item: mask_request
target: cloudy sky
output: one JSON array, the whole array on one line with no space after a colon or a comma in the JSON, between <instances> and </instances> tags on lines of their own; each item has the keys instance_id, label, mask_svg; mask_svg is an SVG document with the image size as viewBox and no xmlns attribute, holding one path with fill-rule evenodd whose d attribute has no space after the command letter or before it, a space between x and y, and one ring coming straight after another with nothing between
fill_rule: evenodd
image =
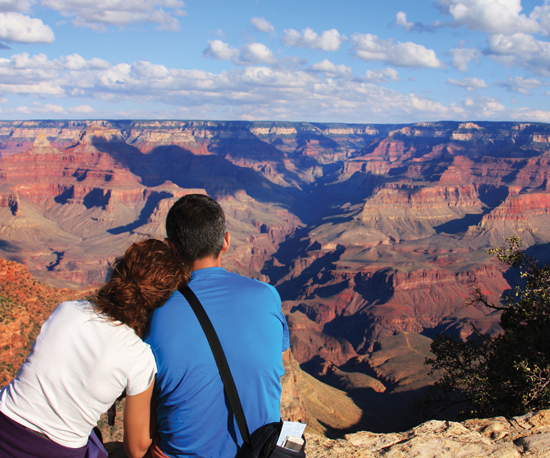
<instances>
[{"instance_id":1,"label":"cloudy sky","mask_svg":"<svg viewBox=\"0 0 550 458\"><path fill-rule=\"evenodd\" d=\"M271 120L362 123L395 123L446 120L497 120L550 122L550 0L84 0L0 0L0 119L170 119Z\"/></svg>"}]
</instances>

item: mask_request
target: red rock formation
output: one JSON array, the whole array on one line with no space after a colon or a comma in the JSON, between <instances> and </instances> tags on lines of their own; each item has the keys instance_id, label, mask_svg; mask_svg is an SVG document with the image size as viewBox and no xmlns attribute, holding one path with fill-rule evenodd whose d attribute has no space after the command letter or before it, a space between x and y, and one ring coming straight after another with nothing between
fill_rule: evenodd
<instances>
[{"instance_id":1,"label":"red rock formation","mask_svg":"<svg viewBox=\"0 0 550 458\"><path fill-rule=\"evenodd\" d=\"M515 159L509 160L489 158L483 158L482 161L474 161L468 158L461 156L456 156L453 161L452 165L441 175L440 183L482 183L488 185L503 185L503 178L509 175L520 161Z\"/></svg>"},{"instance_id":2,"label":"red rock formation","mask_svg":"<svg viewBox=\"0 0 550 458\"><path fill-rule=\"evenodd\" d=\"M528 194L518 194L508 197L500 206L496 208L490 213L484 216L482 224L483 225L490 221L526 221L536 216L547 215L550 213L550 192L533 192Z\"/></svg>"},{"instance_id":3,"label":"red rock formation","mask_svg":"<svg viewBox=\"0 0 550 458\"><path fill-rule=\"evenodd\" d=\"M404 142L400 140L396 140L390 137L381 141L374 149L371 153L362 156L363 159L372 160L380 160L389 162L393 162L401 158L401 160L410 158L414 152L410 150L406 151L406 146ZM403 157L407 151L408 157Z\"/></svg>"}]
</instances>

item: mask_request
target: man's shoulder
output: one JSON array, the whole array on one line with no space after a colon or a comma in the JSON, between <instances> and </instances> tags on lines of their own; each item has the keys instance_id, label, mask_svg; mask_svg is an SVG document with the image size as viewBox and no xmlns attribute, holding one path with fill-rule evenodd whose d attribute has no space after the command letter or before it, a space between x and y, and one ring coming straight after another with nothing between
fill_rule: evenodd
<instances>
[{"instance_id":1,"label":"man's shoulder","mask_svg":"<svg viewBox=\"0 0 550 458\"><path fill-rule=\"evenodd\" d=\"M242 275L238 273L229 271L223 268L215 267L217 268L202 269L193 273L190 282L190 287L197 286L202 283L203 280L212 280L220 284L231 286L246 287L262 289L269 289L276 292L276 289L272 286L259 280Z\"/></svg>"},{"instance_id":2,"label":"man's shoulder","mask_svg":"<svg viewBox=\"0 0 550 458\"><path fill-rule=\"evenodd\" d=\"M252 278L233 272L226 271L224 270L225 281L228 287L245 291L249 292L254 291L265 294L271 294L278 298L280 297L275 287L269 284L259 280Z\"/></svg>"}]
</instances>

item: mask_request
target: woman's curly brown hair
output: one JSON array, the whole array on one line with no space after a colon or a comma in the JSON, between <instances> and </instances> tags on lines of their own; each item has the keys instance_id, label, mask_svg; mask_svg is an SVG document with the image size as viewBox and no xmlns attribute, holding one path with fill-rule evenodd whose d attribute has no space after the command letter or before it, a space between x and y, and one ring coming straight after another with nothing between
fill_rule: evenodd
<instances>
[{"instance_id":1,"label":"woman's curly brown hair","mask_svg":"<svg viewBox=\"0 0 550 458\"><path fill-rule=\"evenodd\" d=\"M138 336L143 337L146 330L153 311L164 304L173 292L188 281L189 275L170 247L158 240L149 239L142 242L135 243L128 248L122 258L116 260L109 280L91 299L98 307L102 314L119 321L134 329Z\"/></svg>"}]
</instances>

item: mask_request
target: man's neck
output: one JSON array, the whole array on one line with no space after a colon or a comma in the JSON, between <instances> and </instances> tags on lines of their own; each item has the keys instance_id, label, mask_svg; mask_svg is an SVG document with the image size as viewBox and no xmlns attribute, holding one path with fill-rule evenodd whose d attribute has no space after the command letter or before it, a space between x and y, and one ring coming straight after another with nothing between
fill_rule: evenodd
<instances>
[{"instance_id":1,"label":"man's neck","mask_svg":"<svg viewBox=\"0 0 550 458\"><path fill-rule=\"evenodd\" d=\"M218 258L211 257L207 257L200 259L196 260L193 264L192 269L192 271L195 271L207 268L214 267L221 267L221 256L216 257Z\"/></svg>"}]
</instances>

